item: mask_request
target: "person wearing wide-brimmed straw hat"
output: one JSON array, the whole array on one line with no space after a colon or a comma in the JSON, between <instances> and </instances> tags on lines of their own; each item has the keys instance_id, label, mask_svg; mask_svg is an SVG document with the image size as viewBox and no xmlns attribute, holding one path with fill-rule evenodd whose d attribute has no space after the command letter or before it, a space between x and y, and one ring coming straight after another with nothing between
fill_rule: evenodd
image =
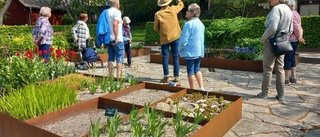
<instances>
[{"instance_id":1,"label":"person wearing wide-brimmed straw hat","mask_svg":"<svg viewBox=\"0 0 320 137\"><path fill-rule=\"evenodd\" d=\"M171 0L158 0L157 4L161 7L161 9L155 13L154 20L154 30L159 32L160 34L161 51L162 57L163 63L162 61L163 68L164 78L160 81L164 83L169 83L169 68L168 64L169 54L169 45L171 48L172 55L174 66L174 68L173 73L175 78L174 81L177 82L179 81L179 57L178 44L181 31L181 29L178 20L178 16L177 14L183 9L184 5L182 1L183 0L177 0L178 5L174 5L170 6L168 5L173 1Z\"/></svg>"}]
</instances>

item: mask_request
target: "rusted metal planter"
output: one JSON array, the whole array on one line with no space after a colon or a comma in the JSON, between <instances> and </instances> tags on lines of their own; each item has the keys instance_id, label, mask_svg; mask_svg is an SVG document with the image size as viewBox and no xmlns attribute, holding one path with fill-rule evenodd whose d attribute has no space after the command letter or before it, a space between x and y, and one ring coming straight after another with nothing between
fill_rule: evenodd
<instances>
[{"instance_id":1,"label":"rusted metal planter","mask_svg":"<svg viewBox=\"0 0 320 137\"><path fill-rule=\"evenodd\" d=\"M134 57L147 55L151 53L151 48L142 48L140 49L131 49L131 57ZM128 57L126 55L125 53L125 57Z\"/></svg>"},{"instance_id":2,"label":"rusted metal planter","mask_svg":"<svg viewBox=\"0 0 320 137\"><path fill-rule=\"evenodd\" d=\"M201 67L214 68L225 69L236 70L249 71L258 72L262 72L263 70L263 68L262 61L241 60L226 59L220 58L219 58L202 58L201 61ZM150 62L153 63L162 63L162 56L159 54L150 54ZM185 59L180 57L179 59L180 63L180 65L185 65ZM171 55L169 58L169 64L173 64L173 61Z\"/></svg>"},{"instance_id":3,"label":"rusted metal planter","mask_svg":"<svg viewBox=\"0 0 320 137\"><path fill-rule=\"evenodd\" d=\"M0 136L11 137L16 137L20 136L33 137L43 136L50 137L57 137L58 135L42 129L38 127L52 123L59 120L74 116L82 112L85 112L97 108L101 109L105 109L108 107L115 107L119 111L123 112L128 115L133 107L138 108L141 113L145 107L115 100L115 98L122 96L134 91L142 89L154 89L165 90L173 93L173 94L154 103L150 104L150 107L154 107L157 103L165 101L168 98L173 98L179 96L196 92L203 94L208 94L205 92L197 90L193 90L180 87L174 87L166 85L147 83L143 82L131 87L122 90L83 102L74 105L51 113L31 119L25 121L21 121L0 113ZM203 127L197 131L191 136L196 137L203 137L222 136L236 123L241 119L242 115L242 97L238 96L209 92L209 95L215 95L218 97L223 96L225 100L234 101L231 105L210 121L204 121L200 123ZM164 112L166 117L171 117L176 115L169 112ZM193 118L190 117L186 117L185 120L193 121ZM123 116L123 120L128 120L129 115Z\"/></svg>"}]
</instances>

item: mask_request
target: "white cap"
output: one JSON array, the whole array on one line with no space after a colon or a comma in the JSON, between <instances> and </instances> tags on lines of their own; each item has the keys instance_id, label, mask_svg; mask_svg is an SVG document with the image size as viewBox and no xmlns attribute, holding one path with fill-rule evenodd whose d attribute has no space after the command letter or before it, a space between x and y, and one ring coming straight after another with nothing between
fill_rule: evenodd
<instances>
[{"instance_id":1,"label":"white cap","mask_svg":"<svg viewBox=\"0 0 320 137\"><path fill-rule=\"evenodd\" d=\"M126 16L124 16L123 19L124 22L128 24L131 22L130 18Z\"/></svg>"}]
</instances>

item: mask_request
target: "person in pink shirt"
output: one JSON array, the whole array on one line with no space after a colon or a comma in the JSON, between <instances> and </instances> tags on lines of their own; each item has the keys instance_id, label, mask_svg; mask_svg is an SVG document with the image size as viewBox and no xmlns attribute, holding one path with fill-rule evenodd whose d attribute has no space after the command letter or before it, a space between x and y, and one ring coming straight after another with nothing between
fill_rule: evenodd
<instances>
[{"instance_id":1,"label":"person in pink shirt","mask_svg":"<svg viewBox=\"0 0 320 137\"><path fill-rule=\"evenodd\" d=\"M289 82L293 83L297 83L296 72L296 65L295 56L297 48L299 43L301 44L305 44L305 42L303 38L303 30L301 26L301 18L298 12L295 10L296 6L296 1L294 0L289 0L287 4L292 11L293 19L293 32L291 36L290 37L290 41L293 48L293 52L288 54L285 54L284 61L285 79L285 84L289 84ZM289 76L289 74L291 71L291 76Z\"/></svg>"}]
</instances>

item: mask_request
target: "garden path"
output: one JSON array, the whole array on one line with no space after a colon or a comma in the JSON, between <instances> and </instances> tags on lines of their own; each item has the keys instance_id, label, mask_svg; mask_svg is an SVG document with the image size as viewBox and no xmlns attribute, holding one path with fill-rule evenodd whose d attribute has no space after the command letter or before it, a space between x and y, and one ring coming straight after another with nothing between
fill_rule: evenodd
<instances>
[{"instance_id":1,"label":"garden path","mask_svg":"<svg viewBox=\"0 0 320 137\"><path fill-rule=\"evenodd\" d=\"M275 75L273 75L272 83L270 93L268 99L257 98L256 95L261 91L262 75L261 73L243 71L216 69L214 73L205 68L200 68L203 73L205 89L211 91L227 94L238 95L243 97L242 115L242 119L225 134L225 137L256 136L320 136L320 64L316 64L300 63L297 68L298 83L294 84L285 85L285 93L286 97L283 103L279 102L275 97L276 96L275 85ZM123 72L125 76L132 75L135 77L139 77L142 81L159 83L163 76L162 73L162 65L160 64L151 63L148 54L147 56L135 57L133 59L132 68L124 67ZM180 73L181 85L184 87L189 87L187 78L186 67L184 66L180 66ZM82 71L78 71L82 73L92 73L102 75L107 75L107 68L99 68L94 70ZM169 65L170 70L169 71L171 76L173 71L173 66Z\"/></svg>"}]
</instances>

